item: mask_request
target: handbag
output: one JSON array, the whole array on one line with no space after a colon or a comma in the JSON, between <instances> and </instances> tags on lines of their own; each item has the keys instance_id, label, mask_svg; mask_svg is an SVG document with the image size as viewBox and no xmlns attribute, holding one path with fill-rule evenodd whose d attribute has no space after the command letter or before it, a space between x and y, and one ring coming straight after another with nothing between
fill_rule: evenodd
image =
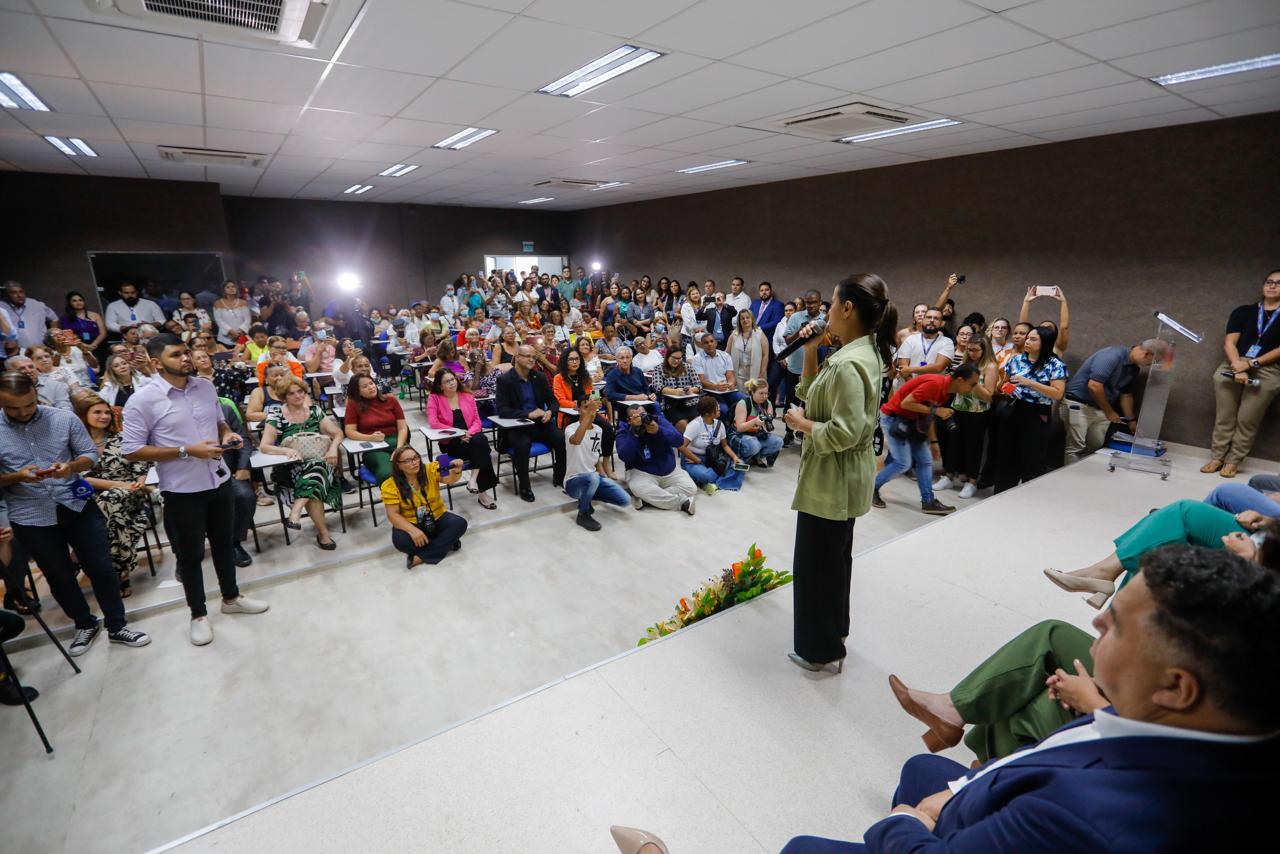
<instances>
[{"instance_id":1,"label":"handbag","mask_svg":"<svg viewBox=\"0 0 1280 854\"><path fill-rule=\"evenodd\" d=\"M303 431L291 435L282 442L282 446L297 451L301 456L303 461L323 460L328 452L330 444L329 438L319 432Z\"/></svg>"},{"instance_id":2,"label":"handbag","mask_svg":"<svg viewBox=\"0 0 1280 854\"><path fill-rule=\"evenodd\" d=\"M1012 415L1014 407L1015 399L1013 396L1002 395L996 397L993 401L990 408L991 417L995 418L1004 419Z\"/></svg>"},{"instance_id":3,"label":"handbag","mask_svg":"<svg viewBox=\"0 0 1280 854\"><path fill-rule=\"evenodd\" d=\"M718 441L724 436L720 432L720 426L718 421L716 426L713 430L709 439L705 455L705 464L719 475L725 474L732 464L730 458L720 446Z\"/></svg>"}]
</instances>

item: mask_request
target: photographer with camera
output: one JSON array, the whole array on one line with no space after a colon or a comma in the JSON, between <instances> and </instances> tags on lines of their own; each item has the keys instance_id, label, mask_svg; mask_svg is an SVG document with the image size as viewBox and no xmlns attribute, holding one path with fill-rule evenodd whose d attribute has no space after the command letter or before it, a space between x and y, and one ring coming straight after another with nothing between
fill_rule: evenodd
<instances>
[{"instance_id":1,"label":"photographer with camera","mask_svg":"<svg viewBox=\"0 0 1280 854\"><path fill-rule=\"evenodd\" d=\"M660 414L650 414L643 405L631 405L626 411L626 424L619 429L617 437L617 450L627 469L627 482L633 496L633 504L638 511L646 503L665 510L682 510L692 516L696 513L695 496L697 488L690 476L676 464L676 450L684 444L684 436Z\"/></svg>"},{"instance_id":2,"label":"photographer with camera","mask_svg":"<svg viewBox=\"0 0 1280 854\"><path fill-rule=\"evenodd\" d=\"M1131 433L1136 422L1133 389L1143 367L1149 367L1155 360L1165 355L1167 345L1158 339L1149 339L1131 347L1117 346L1102 348L1089 356L1067 383L1063 405L1058 409L1066 431L1064 465L1068 465L1094 452L1104 444L1108 427L1116 423Z\"/></svg>"},{"instance_id":3,"label":"photographer with camera","mask_svg":"<svg viewBox=\"0 0 1280 854\"><path fill-rule=\"evenodd\" d=\"M772 467L782 447L782 437L774 434L774 412L769 397L769 388L766 380L754 377L745 384L747 397L739 400L734 409L734 431L729 438L730 444L742 459L766 467Z\"/></svg>"},{"instance_id":4,"label":"photographer with camera","mask_svg":"<svg viewBox=\"0 0 1280 854\"><path fill-rule=\"evenodd\" d=\"M969 394L980 381L978 369L973 363L963 363L951 374L928 374L912 378L899 388L881 408L881 426L892 457L875 478L872 506L879 508L887 506L880 495L881 486L908 469L908 459L913 462L921 500L922 511L929 515L947 515L956 509L938 501L932 490L934 458L941 460L937 437L938 424L944 429L955 430L957 425L952 420L953 410L944 406L952 394Z\"/></svg>"}]
</instances>

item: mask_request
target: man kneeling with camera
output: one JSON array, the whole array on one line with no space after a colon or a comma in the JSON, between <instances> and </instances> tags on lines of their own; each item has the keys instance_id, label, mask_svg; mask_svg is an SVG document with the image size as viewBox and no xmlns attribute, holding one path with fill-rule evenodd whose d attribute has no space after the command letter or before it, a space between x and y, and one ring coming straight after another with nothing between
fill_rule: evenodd
<instances>
[{"instance_id":1,"label":"man kneeling with camera","mask_svg":"<svg viewBox=\"0 0 1280 854\"><path fill-rule=\"evenodd\" d=\"M950 374L932 374L916 376L901 386L881 408L881 425L891 458L876 477L872 505L880 509L886 506L880 495L881 487L913 464L921 498L922 512L931 515L947 515L956 509L938 501L932 492L933 460L940 457L936 431L939 425L948 430L957 428L952 420L953 410L944 406L953 394L967 394L981 381L977 367L970 363L963 363Z\"/></svg>"},{"instance_id":2,"label":"man kneeling with camera","mask_svg":"<svg viewBox=\"0 0 1280 854\"><path fill-rule=\"evenodd\" d=\"M617 431L617 452L627 468L627 482L634 498L633 504L638 511L645 503L665 510L682 510L692 517L696 510L694 496L698 490L689 474L676 464L676 449L684 445L684 436L659 413L650 413L642 404L628 407L626 424Z\"/></svg>"}]
</instances>

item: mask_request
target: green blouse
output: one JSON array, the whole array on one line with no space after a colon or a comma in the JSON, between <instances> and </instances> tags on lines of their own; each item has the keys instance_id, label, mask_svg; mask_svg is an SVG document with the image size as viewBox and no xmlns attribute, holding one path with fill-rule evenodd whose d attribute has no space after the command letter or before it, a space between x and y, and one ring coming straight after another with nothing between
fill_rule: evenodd
<instances>
[{"instance_id":1,"label":"green blouse","mask_svg":"<svg viewBox=\"0 0 1280 854\"><path fill-rule=\"evenodd\" d=\"M796 393L805 404L806 417L815 422L813 432L803 440L799 478L792 509L839 522L869 512L875 474L875 459L872 447L872 437L878 421L881 381L884 368L872 336L866 335L848 344L827 358L816 376L802 378Z\"/></svg>"}]
</instances>

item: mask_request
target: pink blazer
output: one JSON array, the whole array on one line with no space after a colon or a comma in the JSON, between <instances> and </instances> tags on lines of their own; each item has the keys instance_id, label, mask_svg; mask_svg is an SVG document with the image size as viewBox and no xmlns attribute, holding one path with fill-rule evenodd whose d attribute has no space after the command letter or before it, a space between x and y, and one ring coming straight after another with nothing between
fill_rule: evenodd
<instances>
[{"instance_id":1,"label":"pink blazer","mask_svg":"<svg viewBox=\"0 0 1280 854\"><path fill-rule=\"evenodd\" d=\"M444 395L434 393L429 396L427 406L427 414L430 427L434 429L454 429L453 410ZM470 435L474 435L480 432L482 428L474 396L470 393L459 392L459 406L463 414Z\"/></svg>"}]
</instances>

